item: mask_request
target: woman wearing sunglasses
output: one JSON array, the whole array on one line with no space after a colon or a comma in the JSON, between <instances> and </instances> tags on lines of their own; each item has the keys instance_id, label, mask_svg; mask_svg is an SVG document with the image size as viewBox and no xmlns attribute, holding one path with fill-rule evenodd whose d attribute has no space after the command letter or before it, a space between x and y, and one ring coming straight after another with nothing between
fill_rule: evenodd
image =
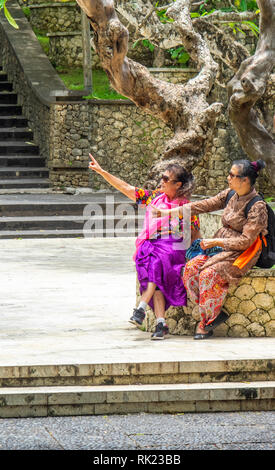
<instances>
[{"instance_id":1,"label":"woman wearing sunglasses","mask_svg":"<svg viewBox=\"0 0 275 470\"><path fill-rule=\"evenodd\" d=\"M255 202L246 216L245 209L247 205L257 194L254 186L260 170L265 167L265 163L261 160L254 162L246 160L236 160L233 164L228 176L228 182L229 188L211 198L191 203L191 214L199 214L224 209L222 219L222 226L217 232L212 239L204 239L200 241L200 246L203 253L191 258L187 263L184 272L183 281L190 298L199 305L201 320L197 328L194 339L205 339L211 337L214 329L228 318L227 314L221 309L230 285L238 283L243 276L255 265L261 253L262 243L260 235L267 235L267 224L268 216L265 202L261 200ZM211 250L212 248L220 251L212 256L207 255L204 250ZM171 214L173 211L157 211L154 216ZM228 196L231 190L234 190L233 196L228 200Z\"/></svg>"},{"instance_id":2,"label":"woman wearing sunglasses","mask_svg":"<svg viewBox=\"0 0 275 470\"><path fill-rule=\"evenodd\" d=\"M140 328L145 318L147 304L151 307L155 314L157 323L155 331L150 338L157 341L165 338L169 331L165 319L165 311L171 306L185 306L187 302L187 294L181 278L182 271L186 262L185 257L186 249L182 243L182 232L184 220L176 215L173 219L167 218L159 224L151 215L151 207L169 209L187 204L194 186L193 176L179 165L169 165L161 177L160 187L156 190L147 190L133 186L103 170L94 157L90 154L91 161L89 168L102 176L111 185L132 200L146 208L144 226L136 241L136 251L134 255L141 294L141 299L129 321ZM198 216L192 216L191 221L191 241L200 237ZM189 226L190 230L190 219L188 219Z\"/></svg>"}]
</instances>

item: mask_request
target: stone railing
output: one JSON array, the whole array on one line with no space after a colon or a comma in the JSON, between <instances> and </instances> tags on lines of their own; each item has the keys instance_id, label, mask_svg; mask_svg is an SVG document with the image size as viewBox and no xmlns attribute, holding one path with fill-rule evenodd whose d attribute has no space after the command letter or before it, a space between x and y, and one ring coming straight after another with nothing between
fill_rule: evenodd
<instances>
[{"instance_id":1,"label":"stone railing","mask_svg":"<svg viewBox=\"0 0 275 470\"><path fill-rule=\"evenodd\" d=\"M88 103L82 99L82 94L68 90L45 55L38 41L22 11L15 0L9 0L9 9L19 26L18 30L10 26L2 14L0 18L0 62L8 76L18 97L18 104L22 106L23 115L28 119L29 127L33 130L35 143L40 147L40 155L45 158L50 171L50 179L52 186L88 186L88 153L89 147L88 136L89 132L88 113Z\"/></svg>"}]
</instances>

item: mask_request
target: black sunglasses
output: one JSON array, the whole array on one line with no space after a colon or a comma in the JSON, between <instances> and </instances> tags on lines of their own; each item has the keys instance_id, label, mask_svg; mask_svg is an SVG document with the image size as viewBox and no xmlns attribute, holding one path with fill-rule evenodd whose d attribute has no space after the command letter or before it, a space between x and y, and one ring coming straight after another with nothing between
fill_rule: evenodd
<instances>
[{"instance_id":1,"label":"black sunglasses","mask_svg":"<svg viewBox=\"0 0 275 470\"><path fill-rule=\"evenodd\" d=\"M162 175L161 178L165 183L170 182L174 183L178 181L175 180L171 180L170 181L169 176L165 175Z\"/></svg>"},{"instance_id":2,"label":"black sunglasses","mask_svg":"<svg viewBox=\"0 0 275 470\"><path fill-rule=\"evenodd\" d=\"M240 178L244 178L244 176L233 174L232 172L228 172L230 173L228 174L230 178L234 178L235 177Z\"/></svg>"}]
</instances>

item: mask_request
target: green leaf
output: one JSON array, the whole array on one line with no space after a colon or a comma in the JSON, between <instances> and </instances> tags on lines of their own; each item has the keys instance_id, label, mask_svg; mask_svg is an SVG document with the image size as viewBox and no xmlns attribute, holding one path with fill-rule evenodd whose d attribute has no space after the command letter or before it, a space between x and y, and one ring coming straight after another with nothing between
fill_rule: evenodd
<instances>
[{"instance_id":1,"label":"green leaf","mask_svg":"<svg viewBox=\"0 0 275 470\"><path fill-rule=\"evenodd\" d=\"M16 22L9 12L5 4L4 3L3 9L4 7L4 11L6 18L11 25L16 29L20 29L19 28Z\"/></svg>"},{"instance_id":2,"label":"green leaf","mask_svg":"<svg viewBox=\"0 0 275 470\"><path fill-rule=\"evenodd\" d=\"M247 4L246 0L241 0L240 4L240 8L242 11L246 11L247 9Z\"/></svg>"},{"instance_id":3,"label":"green leaf","mask_svg":"<svg viewBox=\"0 0 275 470\"><path fill-rule=\"evenodd\" d=\"M4 7L6 0L0 0L0 10Z\"/></svg>"}]
</instances>

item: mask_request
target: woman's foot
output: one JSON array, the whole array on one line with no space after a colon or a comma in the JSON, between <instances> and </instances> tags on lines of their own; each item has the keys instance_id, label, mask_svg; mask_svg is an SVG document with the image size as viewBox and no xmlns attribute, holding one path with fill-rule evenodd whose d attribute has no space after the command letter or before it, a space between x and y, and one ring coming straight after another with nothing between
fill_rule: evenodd
<instances>
[{"instance_id":1,"label":"woman's foot","mask_svg":"<svg viewBox=\"0 0 275 470\"><path fill-rule=\"evenodd\" d=\"M217 317L210 323L205 326L205 331L208 332L215 329L218 326L227 320L228 320L229 316L227 315L225 311L221 310L221 311Z\"/></svg>"},{"instance_id":2,"label":"woman's foot","mask_svg":"<svg viewBox=\"0 0 275 470\"><path fill-rule=\"evenodd\" d=\"M162 322L159 322L156 326L155 332L151 335L151 339L154 340L163 340L165 336L167 336L169 333L169 329L167 325Z\"/></svg>"},{"instance_id":3,"label":"woman's foot","mask_svg":"<svg viewBox=\"0 0 275 470\"><path fill-rule=\"evenodd\" d=\"M194 337L195 340L199 340L206 339L212 336L213 335L213 331L207 331L203 328L201 324L199 324L196 330Z\"/></svg>"}]
</instances>

